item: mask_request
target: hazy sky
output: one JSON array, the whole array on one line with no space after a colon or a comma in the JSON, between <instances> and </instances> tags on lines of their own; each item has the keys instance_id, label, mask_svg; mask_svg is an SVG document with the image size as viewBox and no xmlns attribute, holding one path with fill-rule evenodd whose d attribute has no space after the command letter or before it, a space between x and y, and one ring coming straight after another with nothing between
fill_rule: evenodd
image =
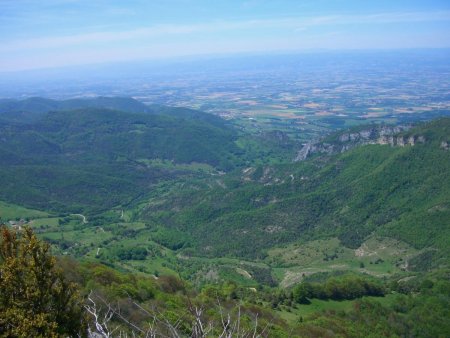
<instances>
[{"instance_id":1,"label":"hazy sky","mask_svg":"<svg viewBox=\"0 0 450 338\"><path fill-rule=\"evenodd\" d=\"M129 0L125 1L107 0L0 0L0 71L18 70L103 62L185 56L190 55L239 53L249 52L294 51L314 49L347 49L432 48L450 47L450 0L444 0L277 0Z\"/></svg>"}]
</instances>

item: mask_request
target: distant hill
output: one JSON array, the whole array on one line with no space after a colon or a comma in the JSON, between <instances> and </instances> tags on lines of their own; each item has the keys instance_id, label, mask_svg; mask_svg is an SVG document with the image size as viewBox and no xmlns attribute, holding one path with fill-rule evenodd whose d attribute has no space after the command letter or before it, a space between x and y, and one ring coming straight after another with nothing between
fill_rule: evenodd
<instances>
[{"instance_id":1,"label":"distant hill","mask_svg":"<svg viewBox=\"0 0 450 338\"><path fill-rule=\"evenodd\" d=\"M154 114L161 115L165 115L192 120L201 120L217 126L223 126L224 120L217 116L211 114L196 110L188 108L182 107L172 107L157 105L148 105L147 108L147 112Z\"/></svg>"},{"instance_id":2,"label":"distant hill","mask_svg":"<svg viewBox=\"0 0 450 338\"><path fill-rule=\"evenodd\" d=\"M235 143L238 134L234 127L222 119L205 113L166 107L147 107L132 99L99 98L94 100L84 100L56 101L36 98L24 101L14 102L5 114L12 114L23 109L35 115L25 123L16 121L3 120L0 124L0 199L41 209L103 209L122 203L126 203L143 194L158 180L171 179L190 172L176 166L180 164L202 163L218 170L226 171L242 164L242 151ZM71 108L86 104L105 105L127 108L128 112L103 108L85 108L73 110L53 111L53 109ZM166 160L173 164L166 167L152 165L154 160ZM140 108L148 110L142 113L129 112Z\"/></svg>"},{"instance_id":3,"label":"distant hill","mask_svg":"<svg viewBox=\"0 0 450 338\"><path fill-rule=\"evenodd\" d=\"M232 156L240 151L234 143L237 135L233 127L222 120L213 124L201 120L163 115L136 114L103 109L84 109L75 111L53 112L46 115L32 126L31 131L40 134L58 145L60 153L64 160L79 161L89 160L93 157L113 161L123 157L128 160L153 159L163 159L172 160L176 163L190 163L195 162L206 163L219 168L227 170L234 166Z\"/></svg>"},{"instance_id":4,"label":"distant hill","mask_svg":"<svg viewBox=\"0 0 450 338\"><path fill-rule=\"evenodd\" d=\"M42 115L51 111L73 110L87 108L103 108L127 112L142 113L151 111L145 104L131 98L121 97L105 97L87 98L71 99L61 101L38 97L35 97L22 100L0 99L0 119L18 122L29 122L34 121L41 117Z\"/></svg>"},{"instance_id":5,"label":"distant hill","mask_svg":"<svg viewBox=\"0 0 450 338\"><path fill-rule=\"evenodd\" d=\"M202 120L218 126L223 126L223 120L217 116L188 108L180 107L170 107L159 105L147 105L137 100L127 97L108 97L80 98L64 100L54 100L46 98L34 97L22 100L6 99L0 99L0 120L12 122L25 123L34 122L48 112L77 110L91 108L114 110L131 113L145 113L159 115L164 115L195 120Z\"/></svg>"}]
</instances>

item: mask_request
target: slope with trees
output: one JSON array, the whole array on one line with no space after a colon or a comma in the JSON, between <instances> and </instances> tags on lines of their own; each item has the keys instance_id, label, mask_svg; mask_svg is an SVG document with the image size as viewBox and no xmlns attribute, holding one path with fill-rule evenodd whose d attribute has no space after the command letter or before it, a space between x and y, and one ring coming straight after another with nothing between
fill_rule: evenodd
<instances>
[{"instance_id":1,"label":"slope with trees","mask_svg":"<svg viewBox=\"0 0 450 338\"><path fill-rule=\"evenodd\" d=\"M294 241L307 241L320 238L337 237L348 248L356 249L373 233L396 238L419 249L430 248L438 249L443 257L448 257L447 239L450 235L449 211L450 181L450 153L444 145L448 143L450 132L450 119L439 119L406 132L404 136L423 136L427 141L413 146L365 145L339 155L317 157L302 163L280 166L248 168L223 178L222 185L213 185L209 189L195 190L187 186L183 189L178 189L172 198L165 196L164 203L149 205L143 212L142 216L146 221L170 226L189 233L193 241L192 248L196 254L212 256L228 255L242 257L264 257L265 249ZM177 205L176 213L170 210Z\"/></svg>"}]
</instances>

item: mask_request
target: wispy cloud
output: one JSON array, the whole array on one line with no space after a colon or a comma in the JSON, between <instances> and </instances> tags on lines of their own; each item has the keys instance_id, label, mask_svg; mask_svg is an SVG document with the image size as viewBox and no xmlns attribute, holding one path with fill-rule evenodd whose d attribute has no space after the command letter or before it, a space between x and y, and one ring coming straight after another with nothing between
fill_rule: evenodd
<instances>
[{"instance_id":1,"label":"wispy cloud","mask_svg":"<svg viewBox=\"0 0 450 338\"><path fill-rule=\"evenodd\" d=\"M36 38L18 38L4 33L0 35L0 70L15 70L114 61L122 61L146 58L177 57L185 55L258 51L297 50L313 48L347 49L351 48L450 47L450 10L437 11L385 12L365 14L309 15L299 16L276 16L272 19L252 19L230 20L221 19L199 20L195 23L159 24L137 24L133 29L131 24L124 25L128 29L120 29L116 26L111 26L105 21L75 30L76 34L64 34L56 29L54 33L39 34ZM115 15L126 15L131 13L112 10ZM439 29L427 30L429 26L437 26Z\"/></svg>"},{"instance_id":2,"label":"wispy cloud","mask_svg":"<svg viewBox=\"0 0 450 338\"><path fill-rule=\"evenodd\" d=\"M72 46L76 47L88 44L99 44L138 40L150 40L157 37L180 36L199 33L201 34L210 33L259 30L268 29L290 32L302 32L314 27L323 26L356 24L373 25L394 23L434 22L443 21L450 22L450 11L441 11L437 12L384 13L361 15L338 15L303 17L289 17L280 19L266 20L218 21L196 24L174 24L156 25L129 30L117 31L104 31L61 36L51 36L13 41L4 38L0 48L0 52L7 52L34 49L48 49Z\"/></svg>"}]
</instances>

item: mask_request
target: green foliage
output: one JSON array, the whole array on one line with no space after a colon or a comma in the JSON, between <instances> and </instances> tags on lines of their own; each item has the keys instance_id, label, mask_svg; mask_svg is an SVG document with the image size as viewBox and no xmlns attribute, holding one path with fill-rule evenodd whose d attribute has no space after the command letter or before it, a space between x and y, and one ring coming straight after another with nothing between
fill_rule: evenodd
<instances>
[{"instance_id":1,"label":"green foliage","mask_svg":"<svg viewBox=\"0 0 450 338\"><path fill-rule=\"evenodd\" d=\"M150 321L154 324L153 329L161 335L174 336L173 332L167 332L168 324L174 326L182 335L192 336L195 319L195 309L201 309L202 314L200 318L206 324L212 328L211 336L218 336L223 331L221 317L221 312L225 319L230 315L230 319L234 322L240 321L242 331L250 331L265 332L271 336L284 336L286 323L273 314L263 308L247 301L255 297L255 293L239 286L234 283L225 283L218 285L206 285L199 292L186 282L174 276L163 275L156 278L114 270L101 264L85 263L80 264L66 257L59 262L70 279L78 282L89 297L97 302L104 309L111 308L120 309L121 316L134 325L129 325L118 316L113 316L110 327L118 327L119 331L131 333L137 327L145 329ZM135 331L136 335L140 337L143 332Z\"/></svg>"},{"instance_id":2,"label":"green foliage","mask_svg":"<svg viewBox=\"0 0 450 338\"><path fill-rule=\"evenodd\" d=\"M408 268L412 271L421 271L419 272L429 271L439 266L439 262L440 263L444 260L443 253L437 250L433 249L429 249L411 258L408 263Z\"/></svg>"},{"instance_id":3,"label":"green foliage","mask_svg":"<svg viewBox=\"0 0 450 338\"><path fill-rule=\"evenodd\" d=\"M303 282L295 287L293 291L295 300L299 303L304 304L308 303L310 299L316 298L320 299L345 300L349 300L363 297L364 296L383 296L385 293L384 287L379 283L373 280L351 275L346 276L329 278L325 283L315 283Z\"/></svg>"},{"instance_id":4,"label":"green foliage","mask_svg":"<svg viewBox=\"0 0 450 338\"><path fill-rule=\"evenodd\" d=\"M133 248L127 248L119 249L117 253L117 257L121 260L143 260L147 257L148 253L146 249L141 247L135 247Z\"/></svg>"},{"instance_id":5,"label":"green foliage","mask_svg":"<svg viewBox=\"0 0 450 338\"><path fill-rule=\"evenodd\" d=\"M11 337L58 337L83 335L84 315L76 286L65 279L60 270L55 267L55 258L50 254L48 245L39 241L30 229L26 229L19 237L13 232L3 227L1 231L0 254L0 335Z\"/></svg>"},{"instance_id":6,"label":"green foliage","mask_svg":"<svg viewBox=\"0 0 450 338\"><path fill-rule=\"evenodd\" d=\"M160 228L158 231L152 234L152 239L156 242L172 250L178 250L184 247L189 246L189 237L186 233L173 229L164 228Z\"/></svg>"},{"instance_id":7,"label":"green foliage","mask_svg":"<svg viewBox=\"0 0 450 338\"><path fill-rule=\"evenodd\" d=\"M28 209L22 207L17 205L13 205L0 201L0 220L6 221L7 220L12 220L18 218L28 219L33 218L42 218L48 216L48 214L44 212L36 210Z\"/></svg>"},{"instance_id":8,"label":"green foliage","mask_svg":"<svg viewBox=\"0 0 450 338\"><path fill-rule=\"evenodd\" d=\"M297 329L297 335L304 337L316 337L326 334L337 334L347 337L401 337L405 336L426 337L447 337L450 333L450 326L447 319L450 314L450 296L448 280L439 280L439 286L435 285L424 292L413 295L397 295L391 304L385 304L381 301L363 299L355 302L351 311L345 312L328 311L323 313L318 313L304 320Z\"/></svg>"}]
</instances>

